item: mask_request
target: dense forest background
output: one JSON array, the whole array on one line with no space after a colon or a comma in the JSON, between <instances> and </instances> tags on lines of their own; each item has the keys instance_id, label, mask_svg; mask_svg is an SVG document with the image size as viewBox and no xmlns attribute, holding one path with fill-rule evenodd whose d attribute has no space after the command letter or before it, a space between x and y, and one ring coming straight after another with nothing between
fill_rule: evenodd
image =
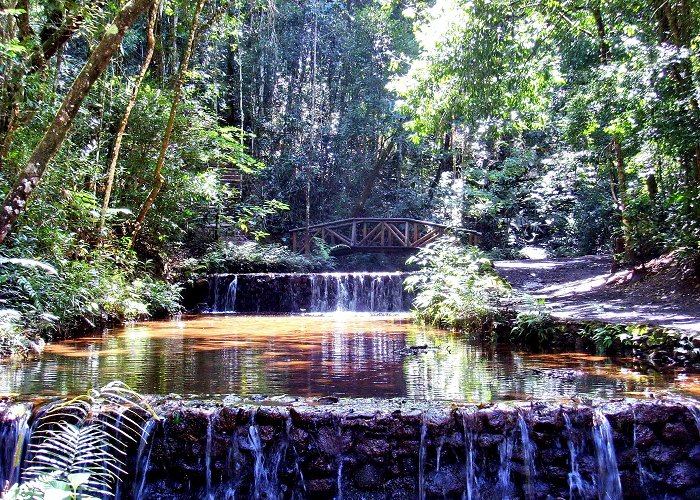
<instances>
[{"instance_id":1,"label":"dense forest background","mask_svg":"<svg viewBox=\"0 0 700 500\"><path fill-rule=\"evenodd\" d=\"M158 1L3 0L0 4L0 189L6 198L0 219L3 350L26 339L6 332L59 332L178 309L178 282L231 262L229 270L321 268L328 263L327 248L306 259L284 249L289 228L351 216L406 216L482 231L484 247L495 257L514 257L526 245L539 245L555 256L614 251L624 263L636 263L673 250L696 254L700 240L700 5L690 0L619 0L464 1L460 0ZM244 244L245 239L281 245Z\"/></svg>"}]
</instances>

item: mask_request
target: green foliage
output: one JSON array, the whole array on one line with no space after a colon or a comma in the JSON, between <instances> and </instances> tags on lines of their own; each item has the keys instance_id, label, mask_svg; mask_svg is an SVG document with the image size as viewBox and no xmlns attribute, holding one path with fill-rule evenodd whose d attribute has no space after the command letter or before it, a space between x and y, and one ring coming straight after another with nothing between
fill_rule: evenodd
<instances>
[{"instance_id":1,"label":"green foliage","mask_svg":"<svg viewBox=\"0 0 700 500\"><path fill-rule=\"evenodd\" d=\"M277 244L267 244L251 241L243 242L239 244L222 242L217 243L202 258L197 261L187 274L192 275L211 273L280 272L314 272L332 270L334 266L334 260L330 255L330 249L323 241L317 240L312 247L312 253L307 256L291 251L287 247Z\"/></svg>"},{"instance_id":2,"label":"green foliage","mask_svg":"<svg viewBox=\"0 0 700 500\"><path fill-rule=\"evenodd\" d=\"M552 317L549 309L545 307L544 301L540 301L536 303L536 307L526 311L518 313L511 326L510 335L511 340L539 348L543 348L556 342L558 336L566 332Z\"/></svg>"},{"instance_id":3,"label":"green foliage","mask_svg":"<svg viewBox=\"0 0 700 500\"><path fill-rule=\"evenodd\" d=\"M406 262L420 266L420 270L407 278L404 285L407 290L417 294L413 304L417 318L434 324L454 328L479 327L495 319L499 313L499 300L510 295L510 287L497 276L490 261L478 249L461 245L455 237L443 237L423 248Z\"/></svg>"},{"instance_id":4,"label":"green foliage","mask_svg":"<svg viewBox=\"0 0 700 500\"><path fill-rule=\"evenodd\" d=\"M27 350L29 338L36 336L65 335L72 331L93 328L115 322L172 314L179 311L179 287L151 277L121 250L116 255L104 248L87 252L80 260L62 259L50 264L24 259L4 259L5 263L0 266L0 298L5 309L0 322L0 353L5 354L18 350Z\"/></svg>"},{"instance_id":5,"label":"green foliage","mask_svg":"<svg viewBox=\"0 0 700 500\"><path fill-rule=\"evenodd\" d=\"M606 324L583 330L591 339L594 343L599 354L606 354L615 344L619 344L621 340L625 338L627 329L627 327L623 325L618 325Z\"/></svg>"},{"instance_id":6,"label":"green foliage","mask_svg":"<svg viewBox=\"0 0 700 500\"><path fill-rule=\"evenodd\" d=\"M158 417L141 396L120 382L113 382L98 390L92 390L86 395L63 402L53 403L38 419L29 446L30 458L23 471L22 484L13 486L6 494L6 498L19 500L26 499L93 499L113 495L113 486L123 472L124 465L121 460L124 446L137 441L141 434L146 417Z\"/></svg>"}]
</instances>

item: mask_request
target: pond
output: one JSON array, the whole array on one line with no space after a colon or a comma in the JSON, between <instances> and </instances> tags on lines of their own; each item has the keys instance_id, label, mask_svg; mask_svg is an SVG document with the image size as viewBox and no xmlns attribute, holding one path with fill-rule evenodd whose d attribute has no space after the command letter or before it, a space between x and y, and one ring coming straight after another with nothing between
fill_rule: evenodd
<instances>
[{"instance_id":1,"label":"pond","mask_svg":"<svg viewBox=\"0 0 700 500\"><path fill-rule=\"evenodd\" d=\"M143 394L177 394L190 398L233 394L249 397L299 396L380 397L477 402L537 399L555 401L583 398L612 398L666 392L688 395L700 393L700 377L673 373L641 373L626 361L580 353L534 354L514 347L470 341L460 334L414 324L404 315L362 315L354 312L320 315L249 316L243 315L204 315L130 325L110 332L49 344L41 356L21 362L8 360L0 373L0 394L41 395L77 394L119 378Z\"/></svg>"}]
</instances>

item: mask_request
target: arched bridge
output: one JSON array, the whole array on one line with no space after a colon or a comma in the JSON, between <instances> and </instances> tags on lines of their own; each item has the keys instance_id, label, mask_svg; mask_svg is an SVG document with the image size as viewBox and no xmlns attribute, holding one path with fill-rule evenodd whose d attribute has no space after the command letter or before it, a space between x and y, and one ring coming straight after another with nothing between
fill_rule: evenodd
<instances>
[{"instance_id":1,"label":"arched bridge","mask_svg":"<svg viewBox=\"0 0 700 500\"><path fill-rule=\"evenodd\" d=\"M293 251L305 252L309 251L313 238L320 238L331 246L340 245L347 247L346 251L367 252L390 252L413 251L424 246L440 237L447 232L448 226L425 221L403 218L351 218L290 230ZM469 243L475 245L480 242L480 234L474 231L463 230L468 235Z\"/></svg>"}]
</instances>

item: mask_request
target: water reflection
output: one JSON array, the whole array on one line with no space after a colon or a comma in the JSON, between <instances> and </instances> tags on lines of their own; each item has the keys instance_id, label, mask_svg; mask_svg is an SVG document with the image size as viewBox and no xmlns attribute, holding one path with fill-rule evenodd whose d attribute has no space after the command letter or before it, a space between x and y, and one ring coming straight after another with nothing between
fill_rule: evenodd
<instances>
[{"instance_id":1,"label":"water reflection","mask_svg":"<svg viewBox=\"0 0 700 500\"><path fill-rule=\"evenodd\" d=\"M555 400L576 397L616 397L670 389L691 394L700 393L699 377L654 374L645 376L607 358L574 353L535 355L505 347L471 342L456 334L416 325L400 317L359 316L348 313L328 316L202 316L180 321L168 321L134 325L99 336L85 337L49 345L42 357L24 362L7 362L0 370L0 393L43 394L75 394L118 378L142 393L152 394L176 393L187 396L238 394L245 396L258 394L307 396L406 397L414 399L443 399L473 402L531 398Z\"/></svg>"}]
</instances>

